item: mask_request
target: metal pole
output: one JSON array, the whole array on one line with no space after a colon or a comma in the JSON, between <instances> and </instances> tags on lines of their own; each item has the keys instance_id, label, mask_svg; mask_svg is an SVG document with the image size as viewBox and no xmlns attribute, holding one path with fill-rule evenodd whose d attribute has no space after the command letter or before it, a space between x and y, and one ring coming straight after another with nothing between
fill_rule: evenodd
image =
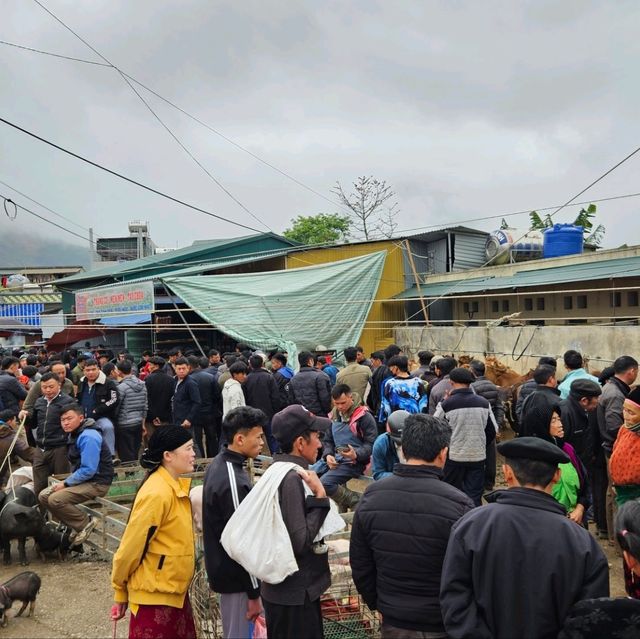
<instances>
[{"instance_id":1,"label":"metal pole","mask_svg":"<svg viewBox=\"0 0 640 639\"><path fill-rule=\"evenodd\" d=\"M424 302L424 298L421 291L419 278L418 275L413 257L410 246L409 241L405 239L404 241L408 257L413 274L420 301L426 324L430 325L427 307Z\"/></svg>"},{"instance_id":2,"label":"metal pole","mask_svg":"<svg viewBox=\"0 0 640 639\"><path fill-rule=\"evenodd\" d=\"M89 242L90 256L90 260L89 269L93 268L94 261L96 260L95 253L95 248L93 228L91 226L89 229Z\"/></svg>"},{"instance_id":3,"label":"metal pole","mask_svg":"<svg viewBox=\"0 0 640 639\"><path fill-rule=\"evenodd\" d=\"M160 281L167 295L170 299L175 309L178 313L181 319L187 328L192 338L198 347L203 357L207 357L206 353L205 353L195 335L186 321L180 309L179 309L167 287L163 280Z\"/></svg>"}]
</instances>

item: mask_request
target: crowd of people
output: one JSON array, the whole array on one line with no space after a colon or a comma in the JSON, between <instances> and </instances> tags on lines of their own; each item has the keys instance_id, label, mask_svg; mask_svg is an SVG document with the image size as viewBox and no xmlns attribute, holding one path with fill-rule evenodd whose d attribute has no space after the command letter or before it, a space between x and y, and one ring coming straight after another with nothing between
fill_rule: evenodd
<instances>
[{"instance_id":1,"label":"crowd of people","mask_svg":"<svg viewBox=\"0 0 640 639\"><path fill-rule=\"evenodd\" d=\"M334 503L342 510L354 510L349 556L355 586L369 608L380 613L382 637L467 638L640 636L640 590L635 578L640 571L640 389L633 388L639 364L632 356L621 356L597 378L586 372L581 354L571 349L563 355L564 374L553 357L541 357L531 379L520 387L515 408L517 437L499 443L505 415L504 393L486 377L484 364L476 359L461 367L455 359L420 351L416 368L396 344L366 356L359 345L344 349L344 367L325 354L299 352L295 368L284 351L261 352L239 343L233 353L174 349L166 354L145 352L137 363L131 354L100 349L47 353L44 349L6 355L0 363L0 487L9 473L8 452L33 466L34 491L42 510L68 527L72 547L81 545L97 524L76 505L107 493L117 465L138 460L148 473L136 495L127 528L113 562L114 620L131 610L130 637L195 637L195 628L187 591L195 565L189 474L197 457L210 457L202 490L202 528L205 564L211 590L219 594L224 637L251 637L253 623L264 616L268 637L323 637L320 598L331 582L323 531ZM223 533L252 489L244 463L261 455L272 456L273 496L296 567L282 581L258 580L226 546ZM609 566L597 538L620 549L629 599L609 599ZM502 454L505 489L496 490L496 452ZM367 475L374 478L363 494L347 486L349 482ZM48 484L53 474L67 475L63 482ZM266 575L273 557L264 556Z\"/></svg>"}]
</instances>

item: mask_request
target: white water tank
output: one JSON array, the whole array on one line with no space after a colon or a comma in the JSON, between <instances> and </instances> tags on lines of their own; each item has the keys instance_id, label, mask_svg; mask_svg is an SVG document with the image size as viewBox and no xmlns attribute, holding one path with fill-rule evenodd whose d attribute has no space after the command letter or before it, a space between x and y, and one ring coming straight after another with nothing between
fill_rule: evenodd
<instances>
[{"instance_id":1,"label":"white water tank","mask_svg":"<svg viewBox=\"0 0 640 639\"><path fill-rule=\"evenodd\" d=\"M492 232L486 240L485 249L486 259L492 264L503 264L516 261L524 261L542 258L543 252L543 235L541 231L536 230L512 229L501 229Z\"/></svg>"}]
</instances>

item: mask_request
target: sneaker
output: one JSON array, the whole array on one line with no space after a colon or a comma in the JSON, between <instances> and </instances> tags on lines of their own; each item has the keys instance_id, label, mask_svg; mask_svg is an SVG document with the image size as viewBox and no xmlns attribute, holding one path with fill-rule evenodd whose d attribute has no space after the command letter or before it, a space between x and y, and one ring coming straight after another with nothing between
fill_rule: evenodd
<instances>
[{"instance_id":1,"label":"sneaker","mask_svg":"<svg viewBox=\"0 0 640 639\"><path fill-rule=\"evenodd\" d=\"M89 521L85 527L80 531L75 532L71 534L70 541L73 546L77 546L81 544L88 539L89 536L97 524L96 520L90 517Z\"/></svg>"}]
</instances>

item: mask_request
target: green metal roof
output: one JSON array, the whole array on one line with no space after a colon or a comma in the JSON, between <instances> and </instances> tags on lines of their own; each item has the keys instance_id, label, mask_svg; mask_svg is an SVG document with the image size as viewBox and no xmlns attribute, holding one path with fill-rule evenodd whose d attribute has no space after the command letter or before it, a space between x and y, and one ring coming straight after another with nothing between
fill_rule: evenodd
<instances>
[{"instance_id":1,"label":"green metal roof","mask_svg":"<svg viewBox=\"0 0 640 639\"><path fill-rule=\"evenodd\" d=\"M472 293L501 289L513 289L527 287L593 280L603 280L621 277L640 276L640 256L608 260L585 262L574 264L554 267L520 271L510 276L503 277L487 275L483 277L472 277L431 284L427 283L420 286L420 292L423 297L437 297L455 294ZM419 298L418 288L414 286L395 296L396 299L404 299Z\"/></svg>"},{"instance_id":2,"label":"green metal roof","mask_svg":"<svg viewBox=\"0 0 640 639\"><path fill-rule=\"evenodd\" d=\"M158 279L164 279L169 277L197 275L207 272L254 262L283 256L289 253L291 249L281 249L283 250L269 251L256 253L243 257L222 259L204 262L195 266L181 267L164 271L160 274L152 274L134 278L127 279L127 283L135 283ZM120 286L122 282L105 285L108 286Z\"/></svg>"},{"instance_id":3,"label":"green metal roof","mask_svg":"<svg viewBox=\"0 0 640 639\"><path fill-rule=\"evenodd\" d=\"M73 290L86 283L87 287L97 285L96 279L105 284L111 280L115 282L145 279L152 279L157 276L162 276L181 267L190 267L199 268L202 264L224 258L238 258L262 252L282 250L287 247L296 247L298 243L273 233L266 233L228 239L200 240L190 246L168 252L104 267L56 280L54 284L61 287L70 285Z\"/></svg>"}]
</instances>

